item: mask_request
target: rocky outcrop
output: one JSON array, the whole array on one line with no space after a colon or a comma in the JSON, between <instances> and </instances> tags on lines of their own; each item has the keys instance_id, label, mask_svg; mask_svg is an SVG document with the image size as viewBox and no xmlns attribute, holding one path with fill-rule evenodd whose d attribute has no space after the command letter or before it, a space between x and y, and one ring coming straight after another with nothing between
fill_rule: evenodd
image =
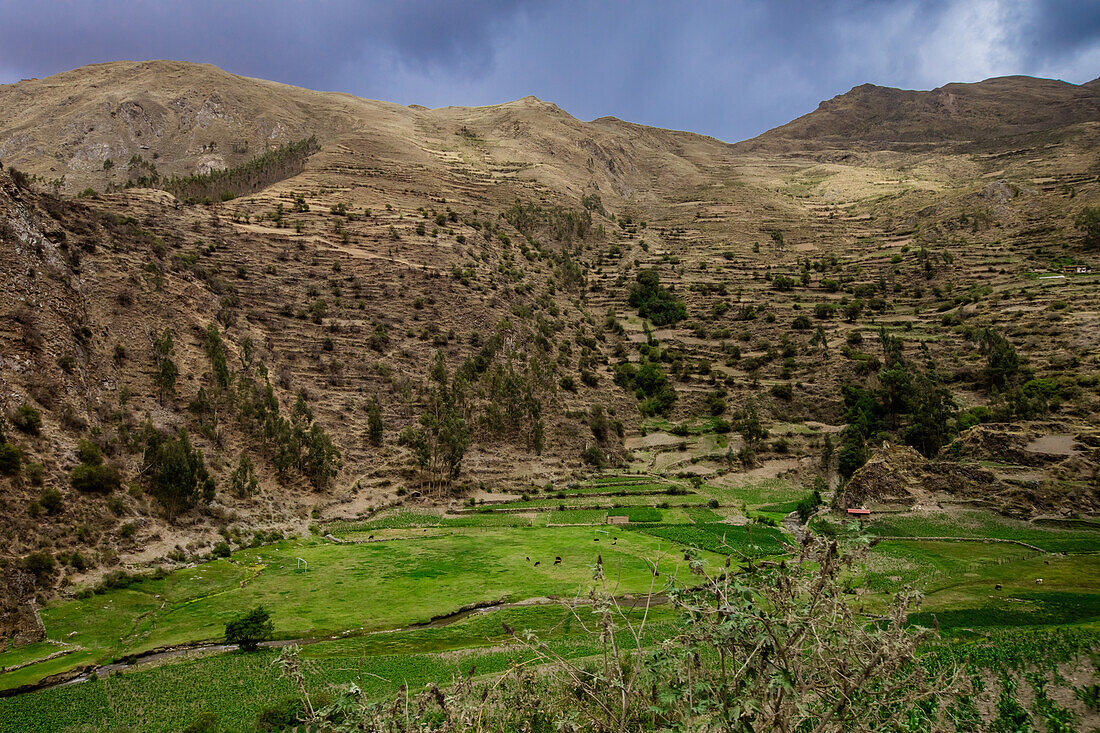
<instances>
[{"instance_id":1,"label":"rocky outcrop","mask_svg":"<svg viewBox=\"0 0 1100 733\"><path fill-rule=\"evenodd\" d=\"M16 647L39 641L45 637L45 631L35 605L35 587L32 577L24 571L19 569L6 568L3 573L3 579L0 583L0 638L7 639Z\"/></svg>"},{"instance_id":2,"label":"rocky outcrop","mask_svg":"<svg viewBox=\"0 0 1100 733\"><path fill-rule=\"evenodd\" d=\"M1041 513L1072 515L1100 512L1100 484L1095 483L1100 455L1097 449L1080 452L1051 465L1052 455L1037 453L1036 463L1047 464L1047 469L1028 481L1015 480L978 464L940 458L929 460L910 447L886 444L877 450L862 468L855 472L838 500L838 508L845 509L871 505L933 505L943 500L979 505L1007 515L1029 517ZM971 429L957 439L969 455L989 460L989 456L1029 455L1027 431ZM1063 476L1073 480L1060 481Z\"/></svg>"}]
</instances>

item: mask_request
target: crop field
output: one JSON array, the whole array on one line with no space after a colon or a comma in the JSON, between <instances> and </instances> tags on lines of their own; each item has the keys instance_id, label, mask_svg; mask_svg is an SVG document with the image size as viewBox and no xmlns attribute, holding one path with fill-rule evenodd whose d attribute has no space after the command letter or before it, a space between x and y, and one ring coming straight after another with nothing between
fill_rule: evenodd
<instances>
[{"instance_id":1,"label":"crop field","mask_svg":"<svg viewBox=\"0 0 1100 733\"><path fill-rule=\"evenodd\" d=\"M721 522L725 517L713 510L707 507L689 507L682 510L691 521L696 524L717 522Z\"/></svg>"},{"instance_id":2,"label":"crop field","mask_svg":"<svg viewBox=\"0 0 1100 733\"><path fill-rule=\"evenodd\" d=\"M740 484L727 484L705 483L700 487L699 492L707 497L716 499L724 506L739 506L751 509L788 502L796 502L808 493L806 489L795 485L783 479L777 478L751 481Z\"/></svg>"},{"instance_id":3,"label":"crop field","mask_svg":"<svg viewBox=\"0 0 1100 733\"><path fill-rule=\"evenodd\" d=\"M376 532L387 530L395 530L429 528L527 527L532 526L532 517L521 514L511 514L484 512L466 514L459 516L445 516L429 513L400 512L367 521L341 521L325 524L324 531L340 538L362 538Z\"/></svg>"},{"instance_id":4,"label":"crop field","mask_svg":"<svg viewBox=\"0 0 1100 733\"><path fill-rule=\"evenodd\" d=\"M627 493L623 495L609 495L605 493L593 495L567 495L563 498L551 497L514 501L491 505L493 510L510 511L528 509L533 510L559 508L581 508L597 506L613 507L630 505L649 506L659 503L666 503L671 506L697 506L706 505L710 499L708 495L696 494L639 494Z\"/></svg>"},{"instance_id":5,"label":"crop field","mask_svg":"<svg viewBox=\"0 0 1100 733\"><path fill-rule=\"evenodd\" d=\"M1032 628L990 630L980 638L965 640L953 637L944 643L931 646L925 650L925 655L935 661L954 661L963 663L972 669L1002 672L1022 670L1037 662L1046 665L1054 665L1078 659L1082 655L1093 655L1100 649L1100 629L1076 627L1071 628L1036 629Z\"/></svg>"},{"instance_id":6,"label":"crop field","mask_svg":"<svg viewBox=\"0 0 1100 733\"><path fill-rule=\"evenodd\" d=\"M646 506L647 507L636 507L630 508L627 512L627 516L630 523L657 523L662 521L663 515L661 511L655 508Z\"/></svg>"},{"instance_id":7,"label":"crop field","mask_svg":"<svg viewBox=\"0 0 1100 733\"><path fill-rule=\"evenodd\" d=\"M672 484L647 481L636 483L619 482L615 483L587 484L563 489L553 492L554 496L599 495L662 494L676 495L690 493L685 489Z\"/></svg>"},{"instance_id":8,"label":"crop field","mask_svg":"<svg viewBox=\"0 0 1100 733\"><path fill-rule=\"evenodd\" d=\"M606 510L567 509L551 512L548 524L551 526L574 525L596 525L605 524L608 513Z\"/></svg>"}]
</instances>

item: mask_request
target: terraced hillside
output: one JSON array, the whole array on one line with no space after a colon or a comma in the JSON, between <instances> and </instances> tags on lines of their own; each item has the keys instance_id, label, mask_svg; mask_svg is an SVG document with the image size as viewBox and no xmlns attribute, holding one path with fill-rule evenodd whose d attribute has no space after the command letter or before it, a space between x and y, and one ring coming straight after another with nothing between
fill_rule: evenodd
<instances>
[{"instance_id":1,"label":"terraced hillside","mask_svg":"<svg viewBox=\"0 0 1100 733\"><path fill-rule=\"evenodd\" d=\"M860 88L774 133L740 145L603 118L586 123L534 97L492 107L427 110L286 87L184 63L106 64L0 88L0 330L4 457L3 630L19 642L57 636L33 611L115 571L184 565L226 550L340 526L335 539L410 539L406 528L374 525L399 508L440 514L419 536L462 535L480 531L584 534L616 515L648 528L629 536L715 550L731 519L762 516L781 524L815 489L829 505L933 513L992 509L1021 519L1091 517L1097 510L1100 319L1097 251L1084 214L1100 205L1094 89L1019 78L946 89L962 101L950 109L918 99L896 128L874 116ZM600 469L646 476L639 489L585 490ZM163 455L195 456L195 481L174 482ZM782 536L794 544L806 516ZM294 632L347 630L303 624ZM124 650L107 644L97 663Z\"/></svg>"}]
</instances>

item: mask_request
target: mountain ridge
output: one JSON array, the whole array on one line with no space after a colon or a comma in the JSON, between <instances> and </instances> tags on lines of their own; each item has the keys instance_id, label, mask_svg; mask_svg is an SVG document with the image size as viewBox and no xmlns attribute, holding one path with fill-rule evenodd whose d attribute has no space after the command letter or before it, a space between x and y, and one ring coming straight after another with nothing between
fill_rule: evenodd
<instances>
[{"instance_id":1,"label":"mountain ridge","mask_svg":"<svg viewBox=\"0 0 1100 733\"><path fill-rule=\"evenodd\" d=\"M737 145L746 150L782 147L792 149L800 143L821 145L857 142L879 147L901 144L967 144L988 143L1021 135L1049 132L1075 124L1100 119L1100 92L1095 87L1096 81L1080 85L1054 80L1015 75L968 83L949 83L931 90L908 90L865 83L821 103L816 110Z\"/></svg>"},{"instance_id":2,"label":"mountain ridge","mask_svg":"<svg viewBox=\"0 0 1100 733\"><path fill-rule=\"evenodd\" d=\"M554 103L531 96L483 107L450 106L431 109L362 98L342 92L322 92L230 73L209 64L160 60L110 62L85 66L48 77L0 86L0 115L8 121L0 131L0 158L73 192L110 183L101 166L139 155L156 158L158 170L166 174L185 175L240 163L267 146L315 135L327 139L360 128L394 129L403 135L421 119L534 115L591 128L663 136L691 146L707 142L740 150L810 151L855 142L869 148L997 144L1021 135L1047 133L1100 118L1100 79L1080 85L1022 76L997 77L973 83L949 83L928 91L900 89L865 83L821 103L816 110L750 139L732 143L690 131L674 131L603 116L584 123Z\"/></svg>"}]
</instances>

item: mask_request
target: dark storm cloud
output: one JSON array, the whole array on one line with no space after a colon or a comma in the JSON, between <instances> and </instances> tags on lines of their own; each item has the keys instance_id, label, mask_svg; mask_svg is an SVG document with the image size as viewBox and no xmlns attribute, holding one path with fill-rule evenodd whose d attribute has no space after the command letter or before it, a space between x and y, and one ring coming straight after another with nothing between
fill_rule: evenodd
<instances>
[{"instance_id":1,"label":"dark storm cloud","mask_svg":"<svg viewBox=\"0 0 1100 733\"><path fill-rule=\"evenodd\" d=\"M1066 55L1072 55L1083 45L1095 44L1100 34L1100 2L1073 2L1065 0L1046 0L1035 3L1030 26L1021 36L1025 55L1033 62L1040 62L1062 58ZM1100 75L1100 69L1096 69L1096 75Z\"/></svg>"},{"instance_id":2,"label":"dark storm cloud","mask_svg":"<svg viewBox=\"0 0 1100 733\"><path fill-rule=\"evenodd\" d=\"M120 59L170 58L214 63L230 71L310 87L428 106L495 103L535 93L586 119L607 114L642 123L698 131L731 140L747 137L815 109L817 103L863 82L918 88L1016 73L1058 77L1078 84L1100 75L1100 2L1055 0L896 0L828 2L797 0L706 2L624 1L588 3L571 0L448 2L442 0L279 2L101 0L95 3L0 0L0 82L47 75L88 63Z\"/></svg>"},{"instance_id":3,"label":"dark storm cloud","mask_svg":"<svg viewBox=\"0 0 1100 733\"><path fill-rule=\"evenodd\" d=\"M440 62L475 74L492 60L492 33L498 24L507 23L519 2L510 0L464 4L420 0L386 3L333 0L322 2L243 2L203 0L176 3L109 0L94 2L30 2L16 0L0 2L0 68L41 76L89 63L122 59L169 58L209 62L242 73L320 88L369 52L382 48L401 57L410 66L423 68Z\"/></svg>"}]
</instances>

